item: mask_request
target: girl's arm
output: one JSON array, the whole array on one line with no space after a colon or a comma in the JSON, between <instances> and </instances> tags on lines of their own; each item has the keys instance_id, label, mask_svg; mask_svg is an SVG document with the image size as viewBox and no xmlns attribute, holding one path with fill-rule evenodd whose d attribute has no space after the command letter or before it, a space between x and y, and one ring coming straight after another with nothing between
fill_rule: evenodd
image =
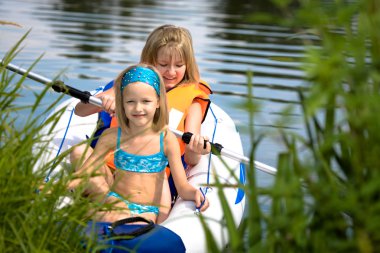
<instances>
[{"instance_id":1,"label":"girl's arm","mask_svg":"<svg viewBox=\"0 0 380 253\"><path fill-rule=\"evenodd\" d=\"M86 189L86 191L96 194L103 194L108 192L109 187L107 181L109 181L108 179L112 178L111 172L105 164L105 161L112 144L115 144L115 137L113 133L114 129L106 129L103 133L99 139L97 144L94 150L88 159L84 163L80 169L76 171L73 175L75 179L71 180L68 185L68 189L73 189L82 183L83 180L89 180L89 184Z\"/></svg>"},{"instance_id":2,"label":"girl's arm","mask_svg":"<svg viewBox=\"0 0 380 253\"><path fill-rule=\"evenodd\" d=\"M200 133L201 126L203 115L201 105L197 102L195 100L189 108L188 114L185 120L185 132L189 132L194 133L188 145L186 145L185 152L185 161L188 165L192 166L196 165L199 161L201 157L201 155L209 153L211 151L211 147L208 142L205 150L204 147L204 141L208 139L201 136Z\"/></svg>"},{"instance_id":3,"label":"girl's arm","mask_svg":"<svg viewBox=\"0 0 380 253\"><path fill-rule=\"evenodd\" d=\"M170 166L170 170L174 180L175 186L177 190L180 197L185 200L193 200L198 208L203 202L204 198L201 192L188 183L183 165L181 159L180 148L177 140L175 136L172 132L168 131L167 130L167 134L165 138L165 153L168 159ZM204 204L201 209L201 211L207 210L208 204L207 198Z\"/></svg>"},{"instance_id":4,"label":"girl's arm","mask_svg":"<svg viewBox=\"0 0 380 253\"><path fill-rule=\"evenodd\" d=\"M82 117L88 116L99 112L103 110L107 111L111 116L114 116L115 112L115 98L114 89L112 88L96 95L94 96L100 98L102 101L102 107L97 106L92 104L80 102L76 105L75 110L75 114Z\"/></svg>"}]
</instances>

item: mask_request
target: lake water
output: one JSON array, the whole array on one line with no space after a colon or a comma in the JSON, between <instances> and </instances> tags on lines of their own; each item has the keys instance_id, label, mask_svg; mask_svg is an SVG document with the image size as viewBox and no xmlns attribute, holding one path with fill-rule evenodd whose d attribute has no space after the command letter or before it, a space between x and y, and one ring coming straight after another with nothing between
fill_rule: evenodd
<instances>
[{"instance_id":1,"label":"lake water","mask_svg":"<svg viewBox=\"0 0 380 253\"><path fill-rule=\"evenodd\" d=\"M51 79L64 70L62 78L67 84L82 90L92 90L114 78L126 66L138 62L141 50L149 33L157 26L170 23L188 28L193 36L196 57L203 79L210 83L214 91L212 100L226 111L233 119L241 132L245 153L249 154L251 144L246 131L248 124L248 113L236 106L246 98L247 90L247 71L254 72L254 90L255 101L260 103L261 107L255 114L255 128L259 131L267 131L271 132L257 148L256 160L274 167L277 165L277 157L282 148L280 138L276 137L276 131L283 128L299 131L303 130L299 123L302 116L297 104L298 98L294 88L303 85L302 74L297 68L299 64L296 59L303 55L303 47L299 40L292 39L293 34L283 27L256 24L248 22L243 14L264 10L274 12L268 1L256 1L250 4L243 0L212 0L206 1L198 0L190 1L180 0L152 1L94 0L0 0L0 21L12 22L19 25L0 25L0 52L1 58L30 29L27 39L22 43L23 49L12 63L28 68L39 56L44 55L33 71ZM283 110L290 105L295 106L296 112L286 116L287 124L280 126L278 120L284 115ZM272 176L259 172L257 180L260 186L271 182ZM24 97L18 102L28 104L32 103L31 92L25 91ZM25 83L33 90L41 90L43 85L29 80ZM48 104L59 95L52 92L44 103ZM278 61L292 57L293 61Z\"/></svg>"}]
</instances>

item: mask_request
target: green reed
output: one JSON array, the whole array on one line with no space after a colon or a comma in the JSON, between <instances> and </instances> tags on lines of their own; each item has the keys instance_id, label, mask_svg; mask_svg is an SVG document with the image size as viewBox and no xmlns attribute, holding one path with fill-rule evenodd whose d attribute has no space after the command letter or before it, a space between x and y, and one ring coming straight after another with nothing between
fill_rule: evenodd
<instances>
[{"instance_id":1,"label":"green reed","mask_svg":"<svg viewBox=\"0 0 380 253\"><path fill-rule=\"evenodd\" d=\"M28 106L18 106L16 102L20 97L25 86L23 83L26 77L15 74L6 70L4 66L0 66L0 161L0 252L83 252L90 251L91 242L80 230L86 225L85 221L90 204L75 194L70 194L75 200L72 204L61 208L57 208L62 201L62 196L69 196L64 186L67 181L61 175L57 175L57 180L43 184L44 178L50 170L54 168L67 154L63 154L57 158L57 162L44 165L38 164L40 158L47 149L48 140L40 134L43 127L50 123L51 129L46 130L49 135L63 111L58 112L45 120L46 115L56 106L60 99L54 102L41 112L37 112L41 108L45 108L42 104L43 98L49 91L50 87L46 86L41 92L33 93L35 104ZM27 34L8 53L3 59L6 64L16 56L20 44L25 38ZM37 191L42 184L46 185L43 190ZM83 242L90 246L86 250L83 246Z\"/></svg>"},{"instance_id":2,"label":"green reed","mask_svg":"<svg viewBox=\"0 0 380 253\"><path fill-rule=\"evenodd\" d=\"M308 88L298 91L300 105L303 113L304 134L285 129L278 130L277 137L281 138L285 150L279 154L276 174L273 185L258 188L255 176L255 170L252 163L247 172L247 184L244 188L246 193L248 213L240 226L227 230L240 236L229 235L234 239L224 252L378 252L380 243L380 221L379 217L380 205L380 118L378 114L380 107L380 3L375 0L364 0L348 2L344 1L276 1L278 8L285 15L271 18L270 14L263 13L256 15L260 21L277 21L282 25L286 24L296 32L292 39L302 39L306 48L302 68ZM246 107L250 117L250 131L252 146L249 159L254 160L255 151L264 134L254 130L254 113L258 106L253 99L254 86L252 76L248 75L249 95L246 102L240 106ZM259 197L265 197L271 200L269 211L264 213L260 208ZM278 120L279 124L286 122L285 116ZM317 39L311 40L304 35L311 35ZM213 237L209 237L210 245L214 244ZM233 221L227 219L226 223L230 226ZM213 252L217 252L214 247L208 247ZM293 108L284 108L287 113ZM253 15L250 20L257 21ZM267 136L274 136L272 132Z\"/></svg>"},{"instance_id":3,"label":"green reed","mask_svg":"<svg viewBox=\"0 0 380 253\"><path fill-rule=\"evenodd\" d=\"M304 136L284 131L280 133L287 150L279 155L278 172L273 188L268 189L273 202L270 213L261 220L266 224L267 230L265 240L255 242L261 249L270 252L375 252L380 238L380 221L376 218L379 207L377 200L380 192L379 177L380 157L379 159L380 118L376 116L380 103L379 84L380 68L380 37L378 32L380 7L376 1L361 1L349 4L340 1L324 4L314 1L300 2L300 8L295 12L293 28L299 28L298 24L311 28L320 40L315 46L312 41L304 40L307 49L303 67L305 78L310 88L309 92L298 92L304 116L303 121L306 132Z\"/></svg>"}]
</instances>

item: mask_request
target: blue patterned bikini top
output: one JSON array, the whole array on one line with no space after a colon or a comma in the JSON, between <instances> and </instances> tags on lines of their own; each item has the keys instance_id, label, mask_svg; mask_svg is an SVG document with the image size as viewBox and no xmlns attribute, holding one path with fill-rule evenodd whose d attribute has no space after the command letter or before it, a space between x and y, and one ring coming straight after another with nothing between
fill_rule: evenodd
<instances>
[{"instance_id":1,"label":"blue patterned bikini top","mask_svg":"<svg viewBox=\"0 0 380 253\"><path fill-rule=\"evenodd\" d=\"M164 138L164 134L162 131L160 134L160 150L157 154L143 156L141 155L136 155L128 153L120 149L121 128L119 126L118 131L117 144L117 148L114 154L114 161L116 168L127 171L143 173L155 173L163 171L166 167L168 163L168 160L164 153L163 144Z\"/></svg>"}]
</instances>

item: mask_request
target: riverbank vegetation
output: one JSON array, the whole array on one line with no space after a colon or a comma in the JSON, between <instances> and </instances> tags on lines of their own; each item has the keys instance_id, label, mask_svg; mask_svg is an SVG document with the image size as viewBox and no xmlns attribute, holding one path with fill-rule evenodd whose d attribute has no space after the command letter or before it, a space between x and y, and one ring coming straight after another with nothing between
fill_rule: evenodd
<instances>
[{"instance_id":1,"label":"riverbank vegetation","mask_svg":"<svg viewBox=\"0 0 380 253\"><path fill-rule=\"evenodd\" d=\"M42 99L51 91L51 87L47 86L41 91L33 92L35 104L31 105L24 105L15 101L21 99L22 90L28 88L24 82L26 77L7 71L4 66L0 66L0 164L0 193L1 197L0 206L0 252L79 252L90 251L91 240L85 237L82 228L86 226L86 217L91 204L77 194L68 192L64 187L67 181L67 177L63 177L59 173L55 176L57 180L44 183L46 176L69 154L63 153L50 163L46 164L40 164L40 159L48 150L47 145L49 141L46 137L52 133L52 127L46 128L45 135L40 131L47 124L54 127L64 110L61 110L47 118L46 117L61 100L57 100L49 106L42 105ZM13 59L19 50L20 45L27 35L27 33L3 59L5 65ZM63 205L69 194L74 200L71 205ZM87 242L88 248L84 249L83 241ZM41 112L36 108L47 108ZM41 185L45 186L41 189ZM29 69L33 68L34 64Z\"/></svg>"},{"instance_id":2,"label":"riverbank vegetation","mask_svg":"<svg viewBox=\"0 0 380 253\"><path fill-rule=\"evenodd\" d=\"M294 31L294 37L288 39L300 39L304 42L305 54L300 67L304 74L307 91L299 91L299 102L302 110L304 131L299 133L285 129L277 131L286 150L279 154L276 174L273 185L263 188L258 188L252 163L248 171L246 191L248 200L248 214L242 225L235 231L230 228L230 233L236 233L227 252L377 252L380 241L380 222L378 218L380 189L380 119L377 115L380 103L380 6L378 1L370 0L357 1L299 1L296 8L288 1L275 1L283 14L282 18L276 17L280 25L286 25ZM251 162L255 157L255 150L262 137L252 127L250 131L252 138ZM250 126L254 126L255 101L249 99L244 105L249 110L251 121ZM270 209L264 212L260 207L259 199L263 197L271 199ZM257 17L262 21L269 20L270 16L265 13ZM253 83L251 89L254 94L254 78L249 78L248 83ZM284 108L288 113L297 108Z\"/></svg>"}]
</instances>

